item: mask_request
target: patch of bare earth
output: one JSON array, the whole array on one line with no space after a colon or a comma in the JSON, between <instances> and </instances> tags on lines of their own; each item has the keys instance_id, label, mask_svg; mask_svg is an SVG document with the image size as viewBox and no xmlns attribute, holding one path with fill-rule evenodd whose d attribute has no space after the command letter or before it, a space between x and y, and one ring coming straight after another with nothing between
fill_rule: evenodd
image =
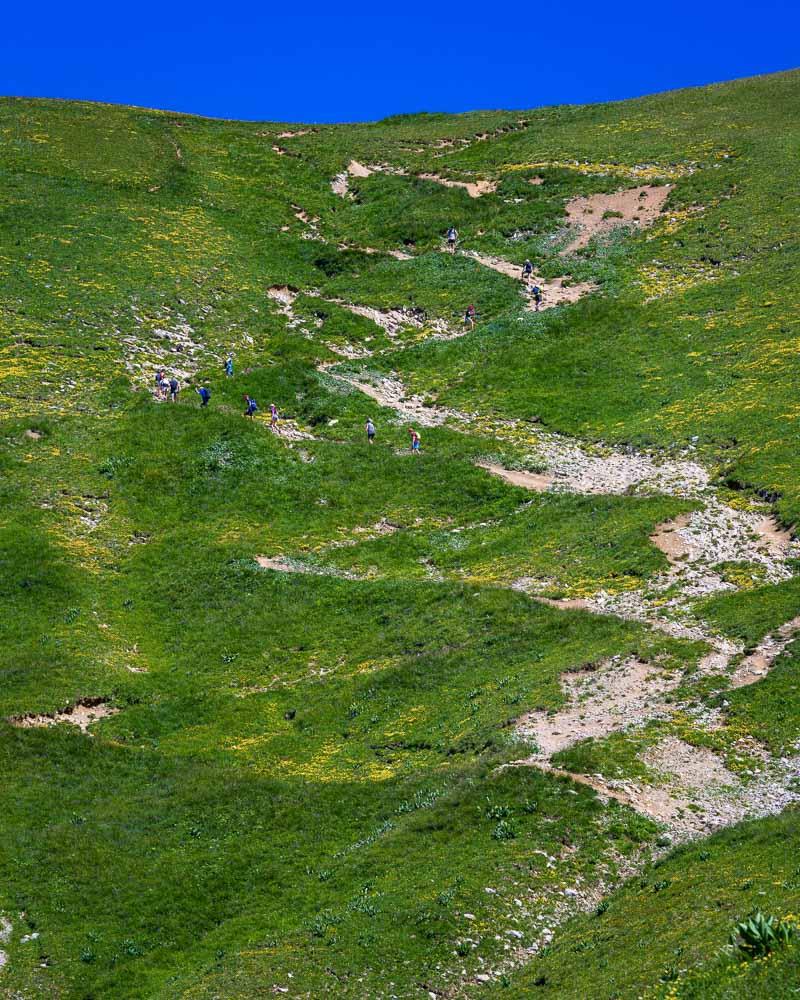
<instances>
[{"instance_id":1,"label":"patch of bare earth","mask_svg":"<svg viewBox=\"0 0 800 1000\"><path fill-rule=\"evenodd\" d=\"M0 914L0 945L6 945L10 942L13 929L13 925L6 915ZM7 964L8 956L4 949L0 949L0 971Z\"/></svg>"},{"instance_id":2,"label":"patch of bare earth","mask_svg":"<svg viewBox=\"0 0 800 1000\"><path fill-rule=\"evenodd\" d=\"M668 184L660 186L645 185L610 194L598 194L573 198L565 206L569 225L578 229L577 235L561 250L562 254L571 253L587 245L593 238L606 235L620 226L636 226L642 228L652 225L656 221L673 186Z\"/></svg>"},{"instance_id":3,"label":"patch of bare earth","mask_svg":"<svg viewBox=\"0 0 800 1000\"><path fill-rule=\"evenodd\" d=\"M523 487L536 492L544 492L550 489L554 481L552 476L523 471L506 469L499 465L487 462L478 462L480 467L514 485Z\"/></svg>"},{"instance_id":4,"label":"patch of bare earth","mask_svg":"<svg viewBox=\"0 0 800 1000\"><path fill-rule=\"evenodd\" d=\"M281 556L271 557L258 555L253 558L259 567L277 572L334 577L351 580L359 579L358 575L342 571L308 564L293 558Z\"/></svg>"},{"instance_id":5,"label":"patch of bare earth","mask_svg":"<svg viewBox=\"0 0 800 1000\"><path fill-rule=\"evenodd\" d=\"M642 762L653 772L658 784L650 785L630 781L605 783L596 775L592 786L602 795L618 799L667 827L674 843L698 838L747 818L776 814L800 797L792 788L800 772L800 757L796 756L773 763L764 761L756 774L745 782L729 770L722 759L710 749L691 745L673 736L668 736L642 754Z\"/></svg>"},{"instance_id":6,"label":"patch of bare earth","mask_svg":"<svg viewBox=\"0 0 800 1000\"><path fill-rule=\"evenodd\" d=\"M494 193L497 188L497 182L492 180L461 181L443 177L439 175L430 173L423 173L418 175L418 179L437 183L447 187L456 188L460 188L466 190L470 197L477 198L487 194Z\"/></svg>"},{"instance_id":7,"label":"patch of bare earth","mask_svg":"<svg viewBox=\"0 0 800 1000\"><path fill-rule=\"evenodd\" d=\"M266 291L267 297L277 304L279 312L288 318L293 319L294 315L292 307L299 293L287 286L271 286Z\"/></svg>"},{"instance_id":8,"label":"patch of bare earth","mask_svg":"<svg viewBox=\"0 0 800 1000\"><path fill-rule=\"evenodd\" d=\"M658 717L664 710L664 696L678 686L681 678L678 672L666 672L657 665L630 658L624 659L612 658L597 667L563 674L560 681L568 703L556 712L535 711L520 719L517 725L519 735L535 744L537 749L529 762L547 761L557 752L585 739L603 737L624 728L635 719Z\"/></svg>"},{"instance_id":9,"label":"patch of bare earth","mask_svg":"<svg viewBox=\"0 0 800 1000\"><path fill-rule=\"evenodd\" d=\"M792 641L800 630L800 615L783 625L774 633L768 636L749 654L738 663L730 679L730 688L737 688L750 685L764 678L769 672L776 659Z\"/></svg>"},{"instance_id":10,"label":"patch of bare earth","mask_svg":"<svg viewBox=\"0 0 800 1000\"><path fill-rule=\"evenodd\" d=\"M371 176L375 169L366 166L355 160L351 160L346 169L335 176L331 182L331 188L334 194L341 197L346 197L351 196L349 189L349 177L365 178Z\"/></svg>"},{"instance_id":11,"label":"patch of bare earth","mask_svg":"<svg viewBox=\"0 0 800 1000\"><path fill-rule=\"evenodd\" d=\"M422 310L409 308L379 309L375 307L360 305L337 299L331 301L355 314L368 319L384 330L390 339L395 339L406 329L431 330L431 339L454 339L463 335L465 331L454 331L442 320L428 318Z\"/></svg>"},{"instance_id":12,"label":"patch of bare earth","mask_svg":"<svg viewBox=\"0 0 800 1000\"><path fill-rule=\"evenodd\" d=\"M381 377L372 382L361 380L340 373L326 372L329 376L362 392L382 405L394 409L402 420L428 427L439 426L445 422L447 412L433 406L426 405L426 401L421 397L406 393L405 387L399 380L387 377Z\"/></svg>"},{"instance_id":13,"label":"patch of bare earth","mask_svg":"<svg viewBox=\"0 0 800 1000\"><path fill-rule=\"evenodd\" d=\"M546 280L538 276L532 276L522 289L522 293L527 299L527 308L532 311L542 311L564 304L572 303L597 290L598 286L592 282L580 282L572 283L570 278L566 276ZM464 254L483 266L516 280L523 280L522 267L500 258L473 251L465 251ZM542 295L541 301L538 305L530 295L530 289L535 285L540 288Z\"/></svg>"},{"instance_id":14,"label":"patch of bare earth","mask_svg":"<svg viewBox=\"0 0 800 1000\"><path fill-rule=\"evenodd\" d=\"M10 724L19 728L40 728L53 726L62 723L66 723L76 726L83 732L88 732L89 726L102 719L118 714L120 709L110 706L102 699L85 699L58 712L51 714L33 714L8 718Z\"/></svg>"},{"instance_id":15,"label":"patch of bare earth","mask_svg":"<svg viewBox=\"0 0 800 1000\"><path fill-rule=\"evenodd\" d=\"M680 534L680 529L687 528L690 522L691 515L687 513L682 515L675 519L658 525L650 538L651 542L666 555L671 565L683 559L690 555L692 550L687 540Z\"/></svg>"}]
</instances>

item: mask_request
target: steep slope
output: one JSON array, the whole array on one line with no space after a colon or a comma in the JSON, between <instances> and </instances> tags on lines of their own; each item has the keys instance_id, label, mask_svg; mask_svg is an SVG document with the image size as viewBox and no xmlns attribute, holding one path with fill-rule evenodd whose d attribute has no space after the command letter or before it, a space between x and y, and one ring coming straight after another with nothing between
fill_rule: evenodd
<instances>
[{"instance_id":1,"label":"steep slope","mask_svg":"<svg viewBox=\"0 0 800 1000\"><path fill-rule=\"evenodd\" d=\"M699 995L729 929L753 906L783 916L797 911L797 876L785 858L797 824L800 723L796 704L800 471L792 430L795 413L799 74L791 73L608 105L398 118L352 127L223 122L147 110L44 101L0 100L0 410L2 447L0 752L5 780L0 825L0 992L9 997L465 996L502 990L573 996L579 964L582 997L661 995ZM797 957L787 951L763 988L756 972L731 975L728 997L791 982ZM173 405L153 381L162 369L182 386ZM633 960L628 917L649 947ZM421 454L409 451L409 424L422 433ZM245 392L260 404L252 420L242 417ZM193 390L211 387L207 408Z\"/></svg>"}]
</instances>

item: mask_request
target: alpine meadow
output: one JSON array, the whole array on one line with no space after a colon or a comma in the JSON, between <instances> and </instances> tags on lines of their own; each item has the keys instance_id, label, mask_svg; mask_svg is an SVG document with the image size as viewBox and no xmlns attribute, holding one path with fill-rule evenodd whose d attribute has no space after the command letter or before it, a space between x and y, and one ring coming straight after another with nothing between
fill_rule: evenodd
<instances>
[{"instance_id":1,"label":"alpine meadow","mask_svg":"<svg viewBox=\"0 0 800 1000\"><path fill-rule=\"evenodd\" d=\"M773 1000L797 995L800 975L800 548L792 529L800 520L800 70L615 103L506 112L401 115L370 124L322 125L235 122L106 104L0 98L0 797L0 996L6 1000L254 1000L258 998L541 998L545 1000Z\"/></svg>"}]
</instances>

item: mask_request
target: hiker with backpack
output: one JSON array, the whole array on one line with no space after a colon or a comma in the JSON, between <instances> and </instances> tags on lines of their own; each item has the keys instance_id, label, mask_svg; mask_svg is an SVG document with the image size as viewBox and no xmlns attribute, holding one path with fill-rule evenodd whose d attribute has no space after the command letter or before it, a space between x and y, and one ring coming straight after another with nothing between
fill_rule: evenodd
<instances>
[{"instance_id":1,"label":"hiker with backpack","mask_svg":"<svg viewBox=\"0 0 800 1000\"><path fill-rule=\"evenodd\" d=\"M538 284L535 284L531 290L531 295L535 304L535 311L539 312L543 299L543 292L541 288Z\"/></svg>"},{"instance_id":2,"label":"hiker with backpack","mask_svg":"<svg viewBox=\"0 0 800 1000\"><path fill-rule=\"evenodd\" d=\"M455 253L458 237L458 230L452 225L447 232L447 243L448 247L452 253Z\"/></svg>"},{"instance_id":3,"label":"hiker with backpack","mask_svg":"<svg viewBox=\"0 0 800 1000\"><path fill-rule=\"evenodd\" d=\"M196 387L196 391L201 399L201 407L206 407L210 399L211 394L209 389L206 386Z\"/></svg>"},{"instance_id":4,"label":"hiker with backpack","mask_svg":"<svg viewBox=\"0 0 800 1000\"><path fill-rule=\"evenodd\" d=\"M270 413L271 417L270 424L271 430L277 434L277 428L279 416L278 410L274 402L270 404Z\"/></svg>"},{"instance_id":5,"label":"hiker with backpack","mask_svg":"<svg viewBox=\"0 0 800 1000\"><path fill-rule=\"evenodd\" d=\"M533 269L531 261L528 259L526 259L523 266L522 271L522 280L529 284L532 276Z\"/></svg>"},{"instance_id":6,"label":"hiker with backpack","mask_svg":"<svg viewBox=\"0 0 800 1000\"><path fill-rule=\"evenodd\" d=\"M408 428L410 436L410 443L412 454L417 455L420 453L421 442L419 433L412 427Z\"/></svg>"},{"instance_id":7,"label":"hiker with backpack","mask_svg":"<svg viewBox=\"0 0 800 1000\"><path fill-rule=\"evenodd\" d=\"M224 368L226 377L232 377L234 373L233 355L229 354L225 362Z\"/></svg>"},{"instance_id":8,"label":"hiker with backpack","mask_svg":"<svg viewBox=\"0 0 800 1000\"><path fill-rule=\"evenodd\" d=\"M464 317L464 323L469 326L472 331L475 327L476 311L474 304L470 304L467 308Z\"/></svg>"},{"instance_id":9,"label":"hiker with backpack","mask_svg":"<svg viewBox=\"0 0 800 1000\"><path fill-rule=\"evenodd\" d=\"M180 388L177 378L173 375L170 379L168 384L171 400L174 404L177 400L177 396Z\"/></svg>"},{"instance_id":10,"label":"hiker with backpack","mask_svg":"<svg viewBox=\"0 0 800 1000\"><path fill-rule=\"evenodd\" d=\"M164 379L164 375L163 370L156 370L154 381L155 381L155 390L156 398L162 398L162 384Z\"/></svg>"},{"instance_id":11,"label":"hiker with backpack","mask_svg":"<svg viewBox=\"0 0 800 1000\"><path fill-rule=\"evenodd\" d=\"M256 401L246 393L243 397L246 403L246 410L244 414L246 416L252 418L258 409Z\"/></svg>"},{"instance_id":12,"label":"hiker with backpack","mask_svg":"<svg viewBox=\"0 0 800 1000\"><path fill-rule=\"evenodd\" d=\"M376 434L375 427L370 417L368 418L365 426L365 430L367 435L369 445L373 445Z\"/></svg>"}]
</instances>

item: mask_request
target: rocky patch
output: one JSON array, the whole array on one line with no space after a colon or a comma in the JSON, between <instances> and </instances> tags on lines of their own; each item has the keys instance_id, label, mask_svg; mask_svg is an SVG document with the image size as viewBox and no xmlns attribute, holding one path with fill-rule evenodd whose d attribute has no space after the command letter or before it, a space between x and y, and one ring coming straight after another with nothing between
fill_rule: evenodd
<instances>
[{"instance_id":1,"label":"rocky patch","mask_svg":"<svg viewBox=\"0 0 800 1000\"><path fill-rule=\"evenodd\" d=\"M43 728L65 723L75 726L86 734L92 724L104 718L110 717L119 713L120 709L111 706L103 699L85 699L74 704L59 712L51 714L33 714L12 717L7 720L11 725L20 728Z\"/></svg>"}]
</instances>

